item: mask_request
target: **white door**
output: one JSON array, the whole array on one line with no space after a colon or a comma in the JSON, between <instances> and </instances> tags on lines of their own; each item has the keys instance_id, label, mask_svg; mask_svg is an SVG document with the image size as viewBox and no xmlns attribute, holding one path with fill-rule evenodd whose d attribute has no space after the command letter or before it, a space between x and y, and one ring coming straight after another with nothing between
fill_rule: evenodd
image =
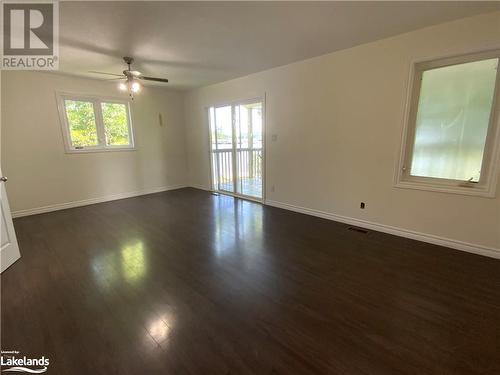
<instances>
[{"instance_id":1,"label":"white door","mask_svg":"<svg viewBox=\"0 0 500 375\"><path fill-rule=\"evenodd\" d=\"M7 198L5 187L6 178L2 176L0 179L1 190L0 191L1 218L0 257L0 272L2 272L20 258L20 252L11 216L9 204ZM0 175L1 177L1 170Z\"/></svg>"}]
</instances>

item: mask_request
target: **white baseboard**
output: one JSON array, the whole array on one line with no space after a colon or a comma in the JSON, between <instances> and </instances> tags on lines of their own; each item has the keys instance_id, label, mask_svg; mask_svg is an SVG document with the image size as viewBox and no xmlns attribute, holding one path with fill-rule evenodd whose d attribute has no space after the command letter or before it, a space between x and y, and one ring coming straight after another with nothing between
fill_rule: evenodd
<instances>
[{"instance_id":1,"label":"white baseboard","mask_svg":"<svg viewBox=\"0 0 500 375\"><path fill-rule=\"evenodd\" d=\"M81 200L68 202L33 208L21 210L13 211L11 216L14 218L50 212L60 210L77 207L110 201L128 198L160 192L182 188L187 186L183 184L181 185L164 186L155 188L145 189L137 191L116 194L100 197Z\"/></svg>"},{"instance_id":2,"label":"white baseboard","mask_svg":"<svg viewBox=\"0 0 500 375\"><path fill-rule=\"evenodd\" d=\"M188 186L193 188L206 191L210 191L211 190L210 188L206 186L193 184L189 184Z\"/></svg>"},{"instance_id":3,"label":"white baseboard","mask_svg":"<svg viewBox=\"0 0 500 375\"><path fill-rule=\"evenodd\" d=\"M493 248L451 239L429 234L414 231L406 229L368 221L334 214L275 201L271 200L266 200L265 204L276 207L288 210L302 213L327 219L372 230L378 231L398 236L447 247L459 250L494 258L500 259L500 249Z\"/></svg>"}]
</instances>

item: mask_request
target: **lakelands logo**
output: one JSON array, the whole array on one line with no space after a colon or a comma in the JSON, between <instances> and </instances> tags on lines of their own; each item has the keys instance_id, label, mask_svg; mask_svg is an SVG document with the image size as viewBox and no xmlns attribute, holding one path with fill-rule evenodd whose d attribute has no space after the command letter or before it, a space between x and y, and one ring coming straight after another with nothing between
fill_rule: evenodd
<instances>
[{"instance_id":1,"label":"lakelands logo","mask_svg":"<svg viewBox=\"0 0 500 375\"><path fill-rule=\"evenodd\" d=\"M31 358L24 356L19 356L20 352L15 350L10 351L2 350L1 353L1 362L2 372L18 372L33 373L37 374L46 372L50 363L49 364L49 359L43 356L38 358Z\"/></svg>"},{"instance_id":2,"label":"lakelands logo","mask_svg":"<svg viewBox=\"0 0 500 375\"><path fill-rule=\"evenodd\" d=\"M58 41L59 21L58 2L50 0L31 1L13 0L3 0L1 6L1 18L3 22L1 42L1 53L0 68L7 70L58 70L58 63L59 45Z\"/></svg>"}]
</instances>

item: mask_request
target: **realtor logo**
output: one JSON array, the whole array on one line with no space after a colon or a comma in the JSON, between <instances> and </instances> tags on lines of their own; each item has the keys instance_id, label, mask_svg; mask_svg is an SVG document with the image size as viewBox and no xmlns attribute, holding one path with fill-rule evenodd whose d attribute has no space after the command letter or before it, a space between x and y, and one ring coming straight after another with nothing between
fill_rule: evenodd
<instances>
[{"instance_id":1,"label":"realtor logo","mask_svg":"<svg viewBox=\"0 0 500 375\"><path fill-rule=\"evenodd\" d=\"M1 350L0 364L2 369L1 372L6 372L27 373L38 374L47 372L48 368L50 364L50 360L44 356L40 357L33 358L25 355L21 357L19 351L15 350Z\"/></svg>"},{"instance_id":2,"label":"realtor logo","mask_svg":"<svg viewBox=\"0 0 500 375\"><path fill-rule=\"evenodd\" d=\"M13 1L7 0L2 2L1 10L3 23L2 32L2 54L0 68L5 69L40 70L53 70L58 69L58 2L49 0L41 1Z\"/></svg>"}]
</instances>

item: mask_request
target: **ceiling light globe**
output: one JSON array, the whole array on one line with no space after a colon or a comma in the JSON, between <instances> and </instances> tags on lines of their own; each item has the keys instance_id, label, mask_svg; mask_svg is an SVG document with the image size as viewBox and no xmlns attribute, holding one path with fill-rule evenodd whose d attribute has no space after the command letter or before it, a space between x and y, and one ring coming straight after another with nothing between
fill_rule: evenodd
<instances>
[{"instance_id":1,"label":"ceiling light globe","mask_svg":"<svg viewBox=\"0 0 500 375\"><path fill-rule=\"evenodd\" d=\"M134 82L131 84L131 88L132 92L136 93L140 91L141 90L141 86L138 82Z\"/></svg>"}]
</instances>

